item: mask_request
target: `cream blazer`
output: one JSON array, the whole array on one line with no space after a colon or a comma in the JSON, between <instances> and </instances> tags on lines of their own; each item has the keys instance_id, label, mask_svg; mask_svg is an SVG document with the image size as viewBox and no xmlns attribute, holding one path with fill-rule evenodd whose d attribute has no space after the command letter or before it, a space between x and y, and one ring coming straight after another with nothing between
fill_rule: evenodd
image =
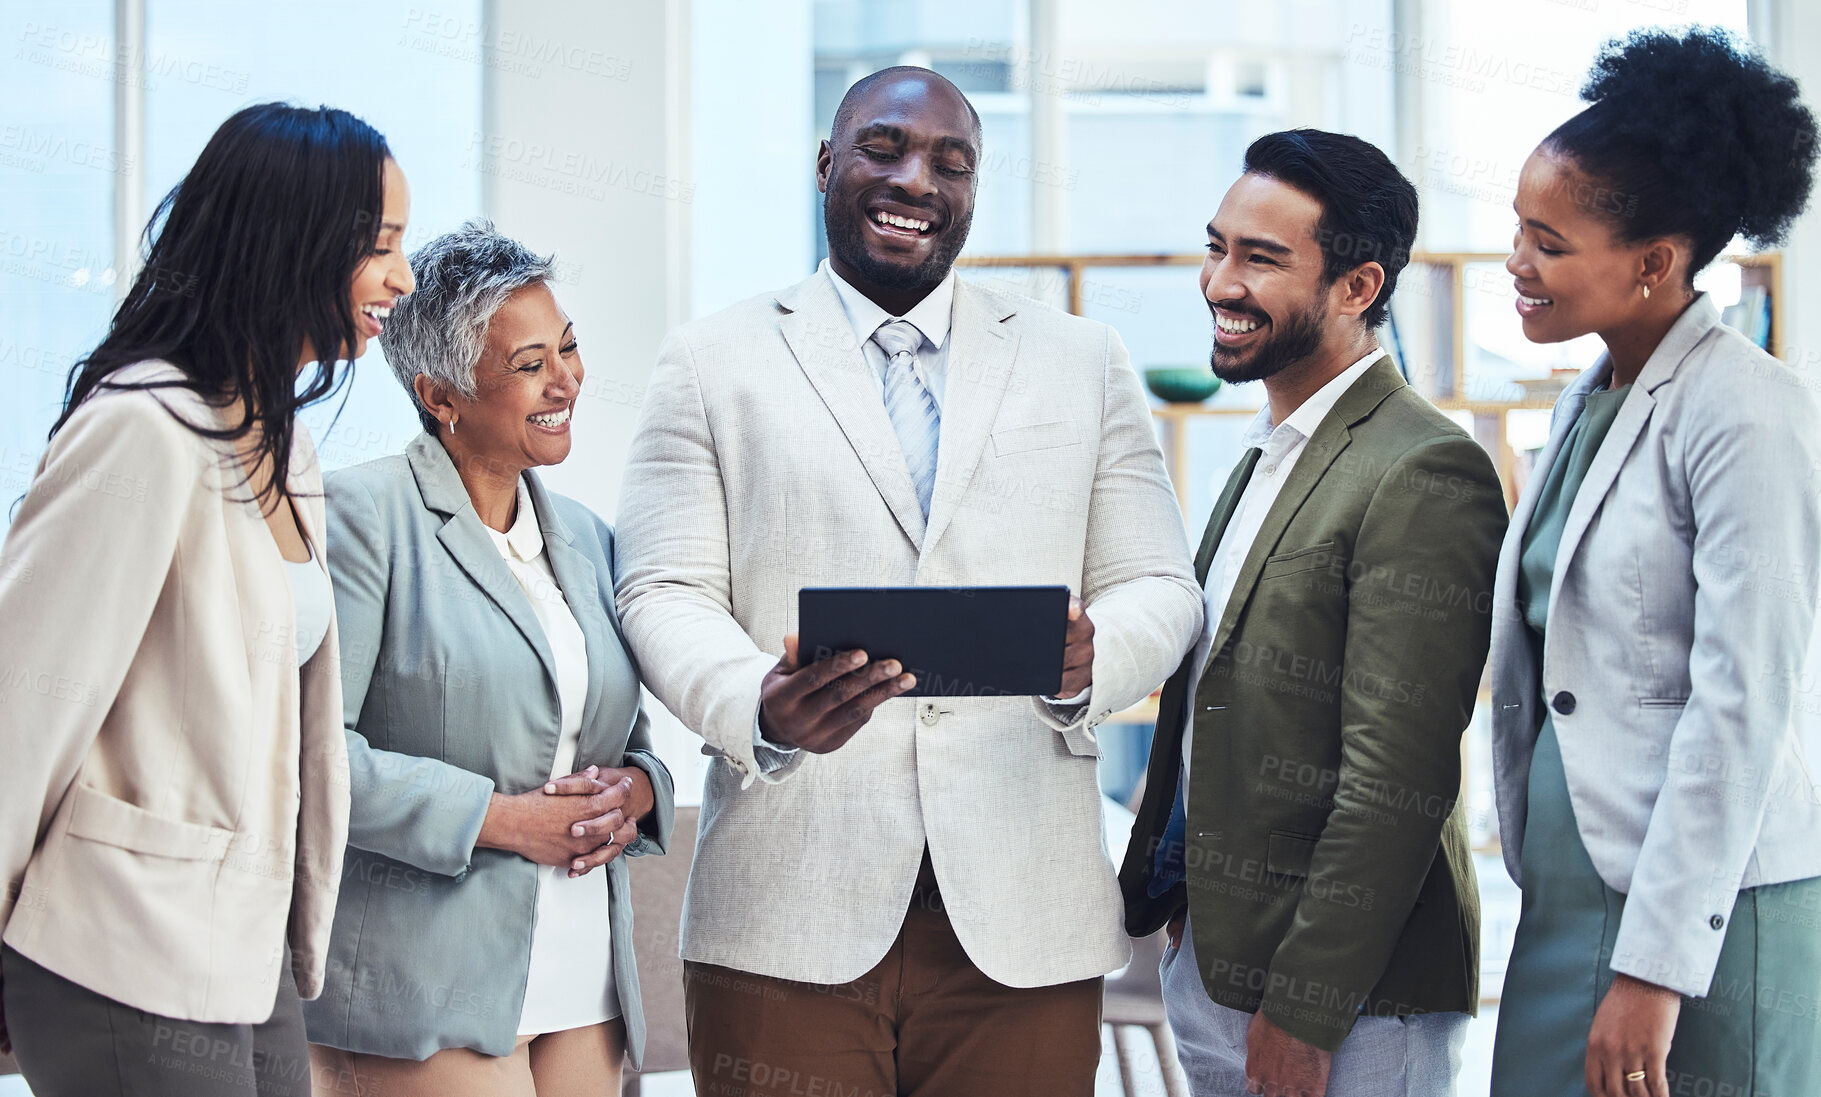
<instances>
[{"instance_id":1,"label":"cream blazer","mask_svg":"<svg viewBox=\"0 0 1821 1097\"><path fill-rule=\"evenodd\" d=\"M1175 669L1200 633L1203 602L1148 407L1119 338L1109 327L962 281L955 288L936 483L926 523L896 436L833 284L821 271L791 289L748 301L675 331L662 349L627 463L615 536L619 617L648 688L721 758L709 770L680 936L684 959L825 985L859 978L885 954L900 930L926 844L959 942L986 976L1011 987L1039 987L1099 976L1129 961L1120 894L1104 847L1095 726L1143 698ZM796 623L800 587L1064 584L1080 594L1096 627L1092 696L1080 711L1054 710L1032 697L925 697L888 699L849 743L823 756L801 751L785 769L758 774L752 738L761 682Z\"/></svg>"},{"instance_id":2,"label":"cream blazer","mask_svg":"<svg viewBox=\"0 0 1821 1097\"><path fill-rule=\"evenodd\" d=\"M0 552L0 867L6 882L0 913L4 943L57 974L131 1007L199 1022L257 1023L271 1015L287 943L299 992L308 999L320 991L347 830L349 786L335 627L301 669L295 659L293 605L282 558L232 456L178 422L220 423L218 415L185 389L100 392L84 403L51 442ZM289 476L304 534L325 567L321 475L308 434L297 426ZM120 372L122 381L178 378L176 367L151 361Z\"/></svg>"}]
</instances>

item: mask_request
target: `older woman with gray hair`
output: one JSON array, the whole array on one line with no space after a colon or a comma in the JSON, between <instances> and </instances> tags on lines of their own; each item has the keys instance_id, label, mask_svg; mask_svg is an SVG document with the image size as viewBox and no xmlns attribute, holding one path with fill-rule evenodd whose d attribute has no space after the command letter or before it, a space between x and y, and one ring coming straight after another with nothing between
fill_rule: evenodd
<instances>
[{"instance_id":1,"label":"older woman with gray hair","mask_svg":"<svg viewBox=\"0 0 1821 1097\"><path fill-rule=\"evenodd\" d=\"M637 1065L644 1032L631 940L632 918L624 857L664 852L674 815L671 776L652 751L635 666L625 647L613 604L613 530L579 503L545 490L533 468L564 461L584 372L573 326L550 290L551 263L478 220L431 242L410 258L417 287L392 313L380 340L425 429L402 453L326 477L329 554L337 611L352 789L349 840L323 995L305 1009L317 1093L451 1096L618 1095L622 1058Z\"/></svg>"}]
</instances>

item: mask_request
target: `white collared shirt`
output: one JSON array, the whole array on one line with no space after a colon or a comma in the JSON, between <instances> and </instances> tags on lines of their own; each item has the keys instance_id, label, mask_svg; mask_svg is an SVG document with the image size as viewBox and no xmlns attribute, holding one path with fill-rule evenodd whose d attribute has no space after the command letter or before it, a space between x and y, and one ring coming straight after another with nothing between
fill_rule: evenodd
<instances>
[{"instance_id":1,"label":"white collared shirt","mask_svg":"<svg viewBox=\"0 0 1821 1097\"><path fill-rule=\"evenodd\" d=\"M1197 642L1185 699L1182 752L1184 795L1186 801L1195 707L1194 700L1201 674L1211 652L1213 639L1230 599L1240 571L1267 516L1313 434L1338 401L1385 352L1376 347L1309 397L1279 424L1272 424L1270 403L1261 408L1242 438L1242 451L1256 447L1262 452L1211 559L1204 587L1206 614L1202 633Z\"/></svg>"},{"instance_id":2,"label":"white collared shirt","mask_svg":"<svg viewBox=\"0 0 1821 1097\"><path fill-rule=\"evenodd\" d=\"M820 267L834 286L883 398L885 369L889 357L871 337L879 326L893 319L906 321L918 329L925 341L914 355L915 367L935 401L938 411L942 411L946 374L948 337L951 331L956 275L953 270L926 296L901 317L894 317L839 276L825 259Z\"/></svg>"},{"instance_id":3,"label":"white collared shirt","mask_svg":"<svg viewBox=\"0 0 1821 1097\"><path fill-rule=\"evenodd\" d=\"M540 866L536 921L532 936L525 992L517 1031L519 1035L540 1034L594 1025L622 1014L612 967L612 941L608 926L609 885L605 868L571 879L565 866ZM529 603L544 633L556 666L560 715L559 736L550 775L551 781L574 772L589 677L585 637L554 576L530 493L522 476L518 484L517 511L513 524L504 534L486 526L489 536Z\"/></svg>"}]
</instances>

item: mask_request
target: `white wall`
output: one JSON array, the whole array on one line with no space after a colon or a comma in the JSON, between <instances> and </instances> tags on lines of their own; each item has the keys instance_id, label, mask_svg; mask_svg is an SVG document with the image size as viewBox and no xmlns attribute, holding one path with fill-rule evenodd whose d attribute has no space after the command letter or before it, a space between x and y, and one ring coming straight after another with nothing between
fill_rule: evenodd
<instances>
[{"instance_id":1,"label":"white wall","mask_svg":"<svg viewBox=\"0 0 1821 1097\"><path fill-rule=\"evenodd\" d=\"M799 281L814 267L814 163L819 140L813 117L813 0L689 0L689 34L691 45L687 111L690 172L698 183L689 216L687 314L705 316L736 301Z\"/></svg>"},{"instance_id":2,"label":"white wall","mask_svg":"<svg viewBox=\"0 0 1821 1097\"><path fill-rule=\"evenodd\" d=\"M694 199L694 182L676 172L681 155L669 127L676 56L670 3L565 1L532 5L493 0L486 5L487 33L498 60L487 69L481 132L473 135L471 153L479 160L484 208L503 232L558 257L557 299L574 320L587 373L577 409L572 454L564 464L543 473L550 485L609 517L614 513L623 465L657 348L677 311L679 262L670 246ZM538 43L558 43L554 58Z\"/></svg>"},{"instance_id":3,"label":"white wall","mask_svg":"<svg viewBox=\"0 0 1821 1097\"><path fill-rule=\"evenodd\" d=\"M687 168L685 105L687 7L685 0L556 0L535 5L487 0L485 37L493 49L484 92L482 129L470 141L482 175L483 208L504 232L558 258L557 298L575 322L586 375L574 422L574 447L565 464L540 471L547 483L611 520L616 508L623 468L658 347L666 331L683 317L688 290L685 240L697 193ZM655 748L673 772L680 801L699 802L701 741L648 698Z\"/></svg>"}]
</instances>

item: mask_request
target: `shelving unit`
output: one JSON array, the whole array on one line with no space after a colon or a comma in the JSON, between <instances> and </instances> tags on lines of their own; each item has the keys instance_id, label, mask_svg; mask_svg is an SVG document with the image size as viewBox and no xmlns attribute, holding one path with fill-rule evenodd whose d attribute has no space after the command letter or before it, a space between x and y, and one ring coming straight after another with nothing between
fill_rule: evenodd
<instances>
[{"instance_id":1,"label":"shelving unit","mask_svg":"<svg viewBox=\"0 0 1821 1097\"><path fill-rule=\"evenodd\" d=\"M1470 389L1467 367L1466 297L1468 269L1481 264L1502 264L1507 256L1501 252L1417 252L1401 279L1393 313L1401 317L1405 294L1431 296L1442 290L1442 304L1428 312L1447 327L1446 338L1435 340L1447 352L1410 370L1413 381L1441 410L1470 414L1475 436L1493 456L1510 505L1516 501L1518 456L1509 444L1506 417L1512 411L1551 410L1553 400L1487 401L1463 397ZM1083 287L1088 270L1101 268L1199 267L1205 258L1201 252L1175 253L962 257L956 264L962 267L1061 271L1065 279L1068 312L1083 313ZM1188 421L1203 416L1252 416L1256 408L1191 404L1156 404L1151 411L1163 429L1166 464L1185 514L1188 508L1185 472L1189 462ZM1780 356L1786 327L1782 256L1774 251L1760 254L1721 256L1742 268L1743 285L1764 287L1771 304L1770 353ZM1414 341L1407 332L1406 348Z\"/></svg>"}]
</instances>

